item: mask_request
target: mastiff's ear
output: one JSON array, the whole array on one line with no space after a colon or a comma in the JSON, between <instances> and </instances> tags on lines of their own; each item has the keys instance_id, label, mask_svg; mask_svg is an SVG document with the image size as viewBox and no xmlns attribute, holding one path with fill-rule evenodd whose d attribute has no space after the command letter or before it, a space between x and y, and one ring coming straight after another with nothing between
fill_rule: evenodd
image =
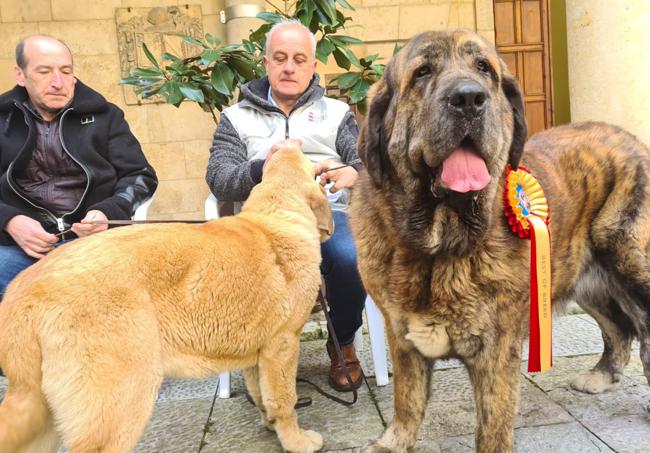
<instances>
[{"instance_id":1,"label":"mastiff's ear","mask_svg":"<svg viewBox=\"0 0 650 453\"><path fill-rule=\"evenodd\" d=\"M503 76L501 85L504 93L512 108L513 116L513 131L511 144L509 152L509 163L515 170L518 166L524 149L524 145L527 138L527 126L525 116L523 98L518 82L514 77L506 72Z\"/></svg>"},{"instance_id":2,"label":"mastiff's ear","mask_svg":"<svg viewBox=\"0 0 650 453\"><path fill-rule=\"evenodd\" d=\"M388 169L388 157L386 132L384 128L384 118L389 106L391 99L391 92L386 81L383 77L372 87L369 96L371 100L366 119L362 128L358 144L358 153L363 161L370 176L375 186L380 187L382 183L382 179Z\"/></svg>"}]
</instances>

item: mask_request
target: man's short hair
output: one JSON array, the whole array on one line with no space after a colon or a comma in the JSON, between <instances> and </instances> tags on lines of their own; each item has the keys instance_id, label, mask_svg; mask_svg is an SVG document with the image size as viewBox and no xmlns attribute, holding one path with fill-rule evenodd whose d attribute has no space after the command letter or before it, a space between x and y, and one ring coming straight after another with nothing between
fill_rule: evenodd
<instances>
[{"instance_id":1,"label":"man's short hair","mask_svg":"<svg viewBox=\"0 0 650 453\"><path fill-rule=\"evenodd\" d=\"M275 23L266 35L266 39L264 47L264 55L268 57L269 44L272 36L275 31L281 28L292 27L296 27L306 32L310 38L310 41L312 49L312 57L315 57L316 49L316 39L313 33L304 25L300 21L296 19L283 19Z\"/></svg>"},{"instance_id":2,"label":"man's short hair","mask_svg":"<svg viewBox=\"0 0 650 453\"><path fill-rule=\"evenodd\" d=\"M24 52L24 48L27 41L33 38L39 37L52 39L60 43L67 48L72 57L72 52L65 42L51 36L43 34L37 34L25 38L20 41L17 45L15 50L15 54L16 64L21 70L25 70L27 66L27 61Z\"/></svg>"}]
</instances>

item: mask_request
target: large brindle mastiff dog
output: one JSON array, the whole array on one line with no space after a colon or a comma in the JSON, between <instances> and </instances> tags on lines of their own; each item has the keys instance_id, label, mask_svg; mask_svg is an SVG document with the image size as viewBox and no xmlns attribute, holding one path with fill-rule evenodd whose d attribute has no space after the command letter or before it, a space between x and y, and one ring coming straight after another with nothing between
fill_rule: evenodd
<instances>
[{"instance_id":1,"label":"large brindle mastiff dog","mask_svg":"<svg viewBox=\"0 0 650 453\"><path fill-rule=\"evenodd\" d=\"M296 376L301 329L308 318L320 285L320 243L333 233L332 215L324 192L314 179L314 167L299 149L280 149L265 167L262 182L253 189L240 214L199 225L175 224L142 225L113 229L62 246L20 274L9 286L0 307L0 363L10 383L0 410L0 453L54 453L61 442L73 453L102 452L131 452L148 421L163 377L205 377L227 370L243 368L248 390L259 410L263 424L276 432L284 451L310 453L322 448L321 434L298 427L296 412Z\"/></svg>"},{"instance_id":2,"label":"large brindle mastiff dog","mask_svg":"<svg viewBox=\"0 0 650 453\"><path fill-rule=\"evenodd\" d=\"M508 165L524 165L540 180L550 204L552 247L552 291L555 306L573 298L600 323L605 344L604 353L595 368L578 376L572 383L576 389L596 394L615 385L630 357L631 340L639 338L645 375L650 379L650 267L648 259L650 235L650 151L632 135L616 127L599 123L587 123L553 129L534 136L524 147L527 132L520 89L490 43L468 31L428 32L414 37L390 62L382 79L375 85L358 149L367 169L361 175L353 197L352 216L362 276L367 289L386 317L394 374L395 417L381 437L368 447L373 452L403 452L414 445L429 395L432 369L435 359L457 357L465 363L474 389L476 408L476 449L481 452L513 451L513 420L517 407L521 344L528 331L530 242L513 235L503 213L504 174Z\"/></svg>"}]
</instances>

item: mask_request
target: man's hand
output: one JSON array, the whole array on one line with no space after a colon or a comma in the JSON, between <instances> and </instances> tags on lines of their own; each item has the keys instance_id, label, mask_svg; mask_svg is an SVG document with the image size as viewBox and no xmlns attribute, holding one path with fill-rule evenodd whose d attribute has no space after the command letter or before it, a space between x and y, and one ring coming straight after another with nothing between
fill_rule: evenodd
<instances>
[{"instance_id":1,"label":"man's hand","mask_svg":"<svg viewBox=\"0 0 650 453\"><path fill-rule=\"evenodd\" d=\"M302 149L303 141L300 139L286 139L276 143L272 146L268 152L265 160L264 167L268 164L274 153L280 149L290 147Z\"/></svg>"},{"instance_id":2,"label":"man's hand","mask_svg":"<svg viewBox=\"0 0 650 453\"><path fill-rule=\"evenodd\" d=\"M71 231L75 233L78 237L83 237L99 232L106 230L109 226L106 224L100 224L96 225L91 222L100 220L104 222L108 220L105 214L98 210L90 210L86 215L81 221L80 223L74 223L71 228Z\"/></svg>"},{"instance_id":3,"label":"man's hand","mask_svg":"<svg viewBox=\"0 0 650 453\"><path fill-rule=\"evenodd\" d=\"M329 161L323 161L315 165L315 175L320 176L320 184L324 186L333 181L334 185L328 189L331 193L335 193L344 188L352 187L356 181L359 173L351 166L346 166L332 171L328 171L328 168L340 167L342 164Z\"/></svg>"},{"instance_id":4,"label":"man's hand","mask_svg":"<svg viewBox=\"0 0 650 453\"><path fill-rule=\"evenodd\" d=\"M17 215L8 222L5 229L11 236L20 248L29 256L33 258L39 259L43 258L46 254L54 248L53 244L57 242L58 238L53 234L46 232L38 221L23 215Z\"/></svg>"}]
</instances>

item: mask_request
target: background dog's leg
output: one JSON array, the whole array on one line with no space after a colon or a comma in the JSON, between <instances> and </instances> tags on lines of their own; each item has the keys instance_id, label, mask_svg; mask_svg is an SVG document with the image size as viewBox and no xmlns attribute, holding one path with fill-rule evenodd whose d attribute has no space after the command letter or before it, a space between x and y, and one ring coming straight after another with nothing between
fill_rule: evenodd
<instances>
[{"instance_id":1,"label":"background dog's leg","mask_svg":"<svg viewBox=\"0 0 650 453\"><path fill-rule=\"evenodd\" d=\"M257 365L242 370L249 395L259 410L262 424L269 430L274 431L275 429L274 425L270 423L262 399L259 378L259 369Z\"/></svg>"},{"instance_id":2,"label":"background dog's leg","mask_svg":"<svg viewBox=\"0 0 650 453\"><path fill-rule=\"evenodd\" d=\"M414 348L412 343L403 339L398 339L393 330L391 324L386 322L387 331L393 368L394 388L394 403L395 415L386 430L378 440L371 443L366 449L371 452L403 452L415 445L417 433L423 419L430 394L433 360L427 358L422 355Z\"/></svg>"},{"instance_id":3,"label":"background dog's leg","mask_svg":"<svg viewBox=\"0 0 650 453\"><path fill-rule=\"evenodd\" d=\"M590 300L578 303L584 310L596 320L601 330L604 346L604 351L599 361L593 369L578 374L571 382L571 386L578 391L589 393L599 393L613 388L623 375L623 370L629 361L634 328L630 319L620 308L617 301L610 297L594 297L589 298Z\"/></svg>"},{"instance_id":4,"label":"background dog's leg","mask_svg":"<svg viewBox=\"0 0 650 453\"><path fill-rule=\"evenodd\" d=\"M60 443L60 440L54 428L49 410L38 387L29 388L22 383L17 383L13 380L0 407L0 452L27 453L41 453L56 452Z\"/></svg>"},{"instance_id":5,"label":"background dog's leg","mask_svg":"<svg viewBox=\"0 0 650 453\"><path fill-rule=\"evenodd\" d=\"M283 448L287 451L298 453L310 453L319 450L323 444L322 436L314 431L299 429L296 412L294 407L297 400L296 391L296 379L299 350L299 333L291 332L290 333L280 334L273 338L260 352L258 368L261 394L269 423L273 425Z\"/></svg>"},{"instance_id":6,"label":"background dog's leg","mask_svg":"<svg viewBox=\"0 0 650 453\"><path fill-rule=\"evenodd\" d=\"M506 334L501 337L497 337L497 343L485 345L479 354L466 362L471 382L473 386L476 406L476 429L475 436L477 453L491 453L496 452L505 453L513 451L513 429L519 393L519 371L521 352L521 339L517 336Z\"/></svg>"}]
</instances>

